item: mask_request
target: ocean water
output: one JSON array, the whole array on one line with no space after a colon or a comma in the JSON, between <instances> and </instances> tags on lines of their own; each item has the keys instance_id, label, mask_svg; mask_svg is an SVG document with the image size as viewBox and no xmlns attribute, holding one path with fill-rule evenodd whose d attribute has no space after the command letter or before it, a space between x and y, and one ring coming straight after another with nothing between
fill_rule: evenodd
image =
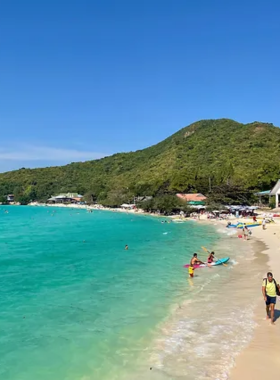
<instances>
[{"instance_id":1,"label":"ocean water","mask_svg":"<svg viewBox=\"0 0 280 380\"><path fill-rule=\"evenodd\" d=\"M182 286L186 281L186 273L182 266L188 261L193 251L199 249L201 242L210 247L216 238L211 228L204 227L198 228L194 223L174 224L161 224L162 219L100 211L89 213L84 210L77 210L40 207L0 207L0 280L1 284L0 315L1 324L0 347L0 378L7 380L40 380L117 379L135 370L145 355L145 350L155 337L157 325L168 316L170 306L176 298L182 297ZM124 250L125 244L129 244L129 250Z\"/></svg>"},{"instance_id":2,"label":"ocean water","mask_svg":"<svg viewBox=\"0 0 280 380\"><path fill-rule=\"evenodd\" d=\"M253 333L254 325L253 317L255 290L262 267L246 243L224 233L219 233L215 227L194 222L180 223L161 223L162 219L136 215L99 211L88 213L84 210L42 207L10 207L0 207L0 283L1 287L0 308L0 378L4 380L69 380L212 379L226 379L235 356L248 342ZM201 245L216 249L221 257L231 255L232 261L225 267L198 269L191 281L183 264L189 262L192 253L198 251L205 258ZM248 281L248 268L250 268L250 281ZM123 249L127 243L130 250Z\"/></svg>"}]
</instances>

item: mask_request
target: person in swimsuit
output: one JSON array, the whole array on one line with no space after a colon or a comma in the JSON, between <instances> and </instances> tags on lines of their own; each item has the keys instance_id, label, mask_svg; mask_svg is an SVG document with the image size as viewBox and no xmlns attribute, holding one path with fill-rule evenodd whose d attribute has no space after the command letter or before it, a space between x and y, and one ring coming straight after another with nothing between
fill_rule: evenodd
<instances>
[{"instance_id":1,"label":"person in swimsuit","mask_svg":"<svg viewBox=\"0 0 280 380\"><path fill-rule=\"evenodd\" d=\"M208 257L207 261L209 265L210 264L213 263L215 260L215 256L214 258L215 253L213 250Z\"/></svg>"},{"instance_id":2,"label":"person in swimsuit","mask_svg":"<svg viewBox=\"0 0 280 380\"><path fill-rule=\"evenodd\" d=\"M190 263L190 266L193 267L195 265L206 264L203 262L197 258L197 253L194 253Z\"/></svg>"}]
</instances>

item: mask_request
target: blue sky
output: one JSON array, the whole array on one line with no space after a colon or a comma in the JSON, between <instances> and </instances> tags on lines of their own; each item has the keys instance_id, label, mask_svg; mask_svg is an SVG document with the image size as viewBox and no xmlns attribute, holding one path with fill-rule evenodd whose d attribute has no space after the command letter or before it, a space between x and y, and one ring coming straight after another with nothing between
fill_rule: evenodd
<instances>
[{"instance_id":1,"label":"blue sky","mask_svg":"<svg viewBox=\"0 0 280 380\"><path fill-rule=\"evenodd\" d=\"M191 1L181 0L118 0L89 1L83 0L32 0L1 1L0 11L0 172L23 167L46 166L97 158L117 152L141 149L156 143L185 126L200 119L227 117L241 122L268 121L280 126L279 100L280 76L279 24L280 1L200 0Z\"/></svg>"}]
</instances>

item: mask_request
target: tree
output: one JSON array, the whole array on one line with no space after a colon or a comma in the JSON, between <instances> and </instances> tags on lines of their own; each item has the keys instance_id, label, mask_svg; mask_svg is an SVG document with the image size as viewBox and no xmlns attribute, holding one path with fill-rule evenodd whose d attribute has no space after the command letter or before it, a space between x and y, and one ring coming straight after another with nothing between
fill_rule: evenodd
<instances>
[{"instance_id":1,"label":"tree","mask_svg":"<svg viewBox=\"0 0 280 380\"><path fill-rule=\"evenodd\" d=\"M229 184L224 184L217 186L213 186L211 193L208 196L206 202L209 207L212 204L216 204L225 205L234 203L235 204L249 204L253 196L253 192L241 186Z\"/></svg>"},{"instance_id":2,"label":"tree","mask_svg":"<svg viewBox=\"0 0 280 380\"><path fill-rule=\"evenodd\" d=\"M65 166L36 169L24 169L0 174L0 195L14 194L16 198L22 194L29 195L31 199L45 200L51 196L63 192L79 192L83 194L89 193L92 199L97 198L97 202L117 203L123 199L126 203L135 196L149 195L158 196L180 192L199 192L208 194L210 177L213 195L215 187L234 186L239 188L237 196L242 203L246 197L251 202L253 192L270 189L280 177L280 157L279 153L280 139L280 128L274 127L268 123L253 123L245 125L228 119L219 120L202 120L182 129L158 144L139 151L119 154L93 161L74 163ZM237 198L232 191L219 192L217 188L219 194L224 200ZM126 189L121 196L114 194L115 189ZM36 191L31 193L32 189Z\"/></svg>"},{"instance_id":3,"label":"tree","mask_svg":"<svg viewBox=\"0 0 280 380\"><path fill-rule=\"evenodd\" d=\"M136 183L133 190L135 194L135 196L149 196L154 194L154 188L153 184L140 181L141 182Z\"/></svg>"},{"instance_id":4,"label":"tree","mask_svg":"<svg viewBox=\"0 0 280 380\"><path fill-rule=\"evenodd\" d=\"M119 207L121 204L126 203L130 203L133 199L133 195L130 193L128 188L116 188L116 189L109 191L105 200L103 200L103 205L110 207Z\"/></svg>"},{"instance_id":5,"label":"tree","mask_svg":"<svg viewBox=\"0 0 280 380\"><path fill-rule=\"evenodd\" d=\"M97 198L97 196L91 191L89 191L84 194L83 199L87 204L92 204L96 202Z\"/></svg>"},{"instance_id":6,"label":"tree","mask_svg":"<svg viewBox=\"0 0 280 380\"><path fill-rule=\"evenodd\" d=\"M161 195L157 196L150 200L142 202L140 202L137 206L148 212L160 212L161 214L168 215L182 211L188 215L190 214L191 210L188 204L184 201L180 199L176 196L175 195L165 194L166 195Z\"/></svg>"},{"instance_id":7,"label":"tree","mask_svg":"<svg viewBox=\"0 0 280 380\"><path fill-rule=\"evenodd\" d=\"M7 205L8 204L7 197L3 196L0 196L0 204L5 205Z\"/></svg>"},{"instance_id":8,"label":"tree","mask_svg":"<svg viewBox=\"0 0 280 380\"><path fill-rule=\"evenodd\" d=\"M30 203L30 199L29 197L25 195L22 195L17 198L17 202L18 202L22 205L26 205Z\"/></svg>"}]
</instances>

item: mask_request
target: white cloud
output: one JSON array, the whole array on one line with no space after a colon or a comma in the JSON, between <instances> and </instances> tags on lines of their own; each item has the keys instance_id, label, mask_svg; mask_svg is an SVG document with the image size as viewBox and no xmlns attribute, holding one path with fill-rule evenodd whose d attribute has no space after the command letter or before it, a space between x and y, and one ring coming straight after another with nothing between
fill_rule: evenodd
<instances>
[{"instance_id":1,"label":"white cloud","mask_svg":"<svg viewBox=\"0 0 280 380\"><path fill-rule=\"evenodd\" d=\"M71 149L57 148L37 145L15 144L9 147L5 146L5 148L0 146L0 173L25 167L28 168L37 168L42 167L64 165L72 162L81 161L94 160L106 156L107 154L79 149Z\"/></svg>"},{"instance_id":2,"label":"white cloud","mask_svg":"<svg viewBox=\"0 0 280 380\"><path fill-rule=\"evenodd\" d=\"M55 161L59 164L59 161L67 162L78 161L92 160L104 157L106 155L102 153L71 149L57 148L42 146L22 145L18 147L6 148L0 148L0 160L11 161Z\"/></svg>"}]
</instances>

